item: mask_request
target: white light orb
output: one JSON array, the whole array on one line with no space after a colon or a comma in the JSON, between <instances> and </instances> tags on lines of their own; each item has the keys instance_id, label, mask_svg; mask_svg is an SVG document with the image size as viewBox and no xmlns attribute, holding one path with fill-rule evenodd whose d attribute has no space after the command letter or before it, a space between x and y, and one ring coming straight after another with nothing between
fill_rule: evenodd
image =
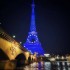
<instances>
[{"instance_id":1,"label":"white light orb","mask_svg":"<svg viewBox=\"0 0 70 70\"><path fill-rule=\"evenodd\" d=\"M14 38L17 36L13 35L13 39Z\"/></svg>"},{"instance_id":2,"label":"white light orb","mask_svg":"<svg viewBox=\"0 0 70 70\"><path fill-rule=\"evenodd\" d=\"M22 44L22 42L19 43Z\"/></svg>"}]
</instances>

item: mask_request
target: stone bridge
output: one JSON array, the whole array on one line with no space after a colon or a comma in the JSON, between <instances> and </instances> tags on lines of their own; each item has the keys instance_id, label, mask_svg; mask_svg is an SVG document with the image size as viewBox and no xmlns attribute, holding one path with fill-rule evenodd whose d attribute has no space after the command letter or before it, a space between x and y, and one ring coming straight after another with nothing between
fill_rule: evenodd
<instances>
[{"instance_id":1,"label":"stone bridge","mask_svg":"<svg viewBox=\"0 0 70 70\"><path fill-rule=\"evenodd\" d=\"M24 58L22 59L28 59L29 55L29 54L25 48L24 48L16 41L11 37L4 31L1 29L0 30L0 60L6 60L7 59L12 60Z\"/></svg>"}]
</instances>

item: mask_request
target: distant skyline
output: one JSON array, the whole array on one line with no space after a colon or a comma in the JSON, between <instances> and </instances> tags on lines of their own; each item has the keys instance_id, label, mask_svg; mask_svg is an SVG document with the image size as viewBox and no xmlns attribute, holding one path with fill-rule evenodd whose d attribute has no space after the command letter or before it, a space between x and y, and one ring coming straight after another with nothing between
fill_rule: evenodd
<instances>
[{"instance_id":1,"label":"distant skyline","mask_svg":"<svg viewBox=\"0 0 70 70\"><path fill-rule=\"evenodd\" d=\"M57 0L35 0L35 21L38 34L39 39L42 45L42 46L46 53L55 54L65 54L70 53L70 46L69 42L70 36L69 37L70 27L69 28L70 20L70 15L69 2L60 0L56 1ZM31 14L31 6L32 0L0 0L0 24L1 22L0 27L1 27L11 36L15 35L16 36L15 38L18 42L22 42L22 44L25 43L26 39L27 39L28 33L30 30Z\"/></svg>"}]
</instances>

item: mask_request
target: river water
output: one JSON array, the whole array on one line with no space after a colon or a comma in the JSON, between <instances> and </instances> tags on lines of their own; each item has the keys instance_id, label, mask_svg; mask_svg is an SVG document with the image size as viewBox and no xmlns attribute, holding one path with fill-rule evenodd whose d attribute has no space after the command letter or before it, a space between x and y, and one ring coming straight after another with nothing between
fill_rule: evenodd
<instances>
[{"instance_id":1,"label":"river water","mask_svg":"<svg viewBox=\"0 0 70 70\"><path fill-rule=\"evenodd\" d=\"M24 67L18 68L18 70L20 69L21 70L70 70L70 63L68 62L42 62L44 61L37 63L38 62L31 63L31 64Z\"/></svg>"},{"instance_id":2,"label":"river water","mask_svg":"<svg viewBox=\"0 0 70 70\"><path fill-rule=\"evenodd\" d=\"M51 62L42 62L44 61L38 62L34 62L28 65L24 66L25 65L18 67L17 68L15 62L12 62L8 61L6 62L0 62L0 70L4 70L2 69L7 70L70 70L70 62L63 61Z\"/></svg>"}]
</instances>

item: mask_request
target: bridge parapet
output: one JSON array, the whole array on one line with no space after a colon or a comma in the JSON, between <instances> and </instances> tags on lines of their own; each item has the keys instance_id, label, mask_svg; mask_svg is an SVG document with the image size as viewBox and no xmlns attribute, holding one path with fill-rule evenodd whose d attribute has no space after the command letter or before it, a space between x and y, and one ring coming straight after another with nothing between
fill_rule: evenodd
<instances>
[{"instance_id":1,"label":"bridge parapet","mask_svg":"<svg viewBox=\"0 0 70 70\"><path fill-rule=\"evenodd\" d=\"M24 48L15 40L4 31L1 29L0 30L0 49L7 55L10 60L15 60L13 59L18 58L16 57L22 54L25 56L25 57L27 61L30 53L31 52L29 52Z\"/></svg>"}]
</instances>

